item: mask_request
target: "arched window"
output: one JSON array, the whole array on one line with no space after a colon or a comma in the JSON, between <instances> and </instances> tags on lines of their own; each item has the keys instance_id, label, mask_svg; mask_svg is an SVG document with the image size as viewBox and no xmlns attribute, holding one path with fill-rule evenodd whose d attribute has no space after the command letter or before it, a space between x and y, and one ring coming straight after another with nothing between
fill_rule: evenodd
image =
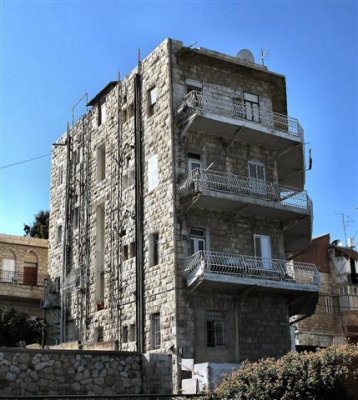
<instances>
[{"instance_id":1,"label":"arched window","mask_svg":"<svg viewBox=\"0 0 358 400\"><path fill-rule=\"evenodd\" d=\"M37 255L32 251L29 251L25 258L23 272L23 284L27 285L36 286L37 284L38 259Z\"/></svg>"},{"instance_id":2,"label":"arched window","mask_svg":"<svg viewBox=\"0 0 358 400\"><path fill-rule=\"evenodd\" d=\"M4 254L2 259L1 262L1 281L4 282L8 282L12 283L15 281L16 275L16 258L15 254L12 250L8 249Z\"/></svg>"}]
</instances>

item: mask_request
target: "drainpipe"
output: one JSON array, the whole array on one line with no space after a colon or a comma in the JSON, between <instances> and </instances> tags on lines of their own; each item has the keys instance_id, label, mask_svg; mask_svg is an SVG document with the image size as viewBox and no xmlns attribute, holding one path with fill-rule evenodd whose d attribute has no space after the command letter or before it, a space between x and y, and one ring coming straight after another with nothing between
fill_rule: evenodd
<instances>
[{"instance_id":1,"label":"drainpipe","mask_svg":"<svg viewBox=\"0 0 358 400\"><path fill-rule=\"evenodd\" d=\"M136 253L136 347L138 352L143 353L144 351L144 277L143 264L144 260L143 247L143 175L142 136L142 123L141 102L142 98L141 93L141 66L139 62L138 71L135 76L134 84L135 94L134 110L135 116L134 122L135 134L135 219Z\"/></svg>"}]
</instances>

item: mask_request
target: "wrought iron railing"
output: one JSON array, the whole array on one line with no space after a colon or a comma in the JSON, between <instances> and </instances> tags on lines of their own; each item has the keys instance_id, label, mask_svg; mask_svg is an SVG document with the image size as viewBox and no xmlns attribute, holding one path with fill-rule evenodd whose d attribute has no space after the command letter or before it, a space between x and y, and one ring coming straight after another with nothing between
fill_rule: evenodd
<instances>
[{"instance_id":1,"label":"wrought iron railing","mask_svg":"<svg viewBox=\"0 0 358 400\"><path fill-rule=\"evenodd\" d=\"M36 286L44 286L44 282L48 275L41 275L36 273L18 272L6 270L0 270L0 282L5 283L9 283L21 285Z\"/></svg>"},{"instance_id":2,"label":"wrought iron railing","mask_svg":"<svg viewBox=\"0 0 358 400\"><path fill-rule=\"evenodd\" d=\"M250 107L245 105L243 101L237 101L219 95L215 96L196 91L192 91L185 96L177 114L179 125L183 125L191 115L198 111L204 112L208 112L258 124L272 131L276 131L283 132L295 138L299 138L303 141L303 129L296 118L294 118L258 107L254 110Z\"/></svg>"},{"instance_id":3,"label":"wrought iron railing","mask_svg":"<svg viewBox=\"0 0 358 400\"><path fill-rule=\"evenodd\" d=\"M189 172L179 185L178 192L184 195L197 193L205 189L208 190L241 196L247 196L253 198L261 199L272 202L275 202L288 207L295 207L311 211L312 209L312 203L308 196L306 191L281 185L274 183L252 178L226 173L216 171L199 169L198 168Z\"/></svg>"},{"instance_id":4,"label":"wrought iron railing","mask_svg":"<svg viewBox=\"0 0 358 400\"><path fill-rule=\"evenodd\" d=\"M267 259L253 256L207 251L199 251L188 258L184 264L183 273L185 278L192 278L208 275L223 275L254 279L260 279L282 281L286 281L319 286L320 282L320 275L315 265L306 263L289 261L280 259Z\"/></svg>"}]
</instances>

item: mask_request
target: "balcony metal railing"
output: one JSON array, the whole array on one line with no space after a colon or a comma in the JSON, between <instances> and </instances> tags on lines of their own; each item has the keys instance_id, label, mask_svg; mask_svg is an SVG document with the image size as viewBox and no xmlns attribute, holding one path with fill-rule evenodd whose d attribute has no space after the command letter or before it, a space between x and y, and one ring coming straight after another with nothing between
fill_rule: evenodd
<instances>
[{"instance_id":1,"label":"balcony metal railing","mask_svg":"<svg viewBox=\"0 0 358 400\"><path fill-rule=\"evenodd\" d=\"M188 258L184 264L183 273L185 278L193 277L193 275L197 277L203 276L209 274L213 275L232 276L244 278L294 282L297 283L314 285L318 287L320 283L320 277L319 272L314 264L290 261L279 259L268 259L251 256L208 251L199 251Z\"/></svg>"},{"instance_id":2,"label":"balcony metal railing","mask_svg":"<svg viewBox=\"0 0 358 400\"><path fill-rule=\"evenodd\" d=\"M247 196L252 198L275 202L288 207L295 207L307 210L312 212L312 203L305 190L296 189L257 179L226 173L209 170L205 170L197 168L189 172L179 186L178 191L184 195L196 193L205 189L208 190L241 196Z\"/></svg>"},{"instance_id":3,"label":"balcony metal railing","mask_svg":"<svg viewBox=\"0 0 358 400\"><path fill-rule=\"evenodd\" d=\"M270 130L282 132L299 139L303 140L303 129L296 118L274 112L257 107L254 111L242 101L237 103L232 99L226 98L223 96L215 96L196 91L192 91L185 96L177 114L179 125L183 125L189 117L198 111L205 112L209 112L233 118L244 121L248 121L262 126Z\"/></svg>"},{"instance_id":4,"label":"balcony metal railing","mask_svg":"<svg viewBox=\"0 0 358 400\"><path fill-rule=\"evenodd\" d=\"M21 285L36 286L44 286L44 282L48 275L33 274L4 270L0 270L0 282L5 283L9 283Z\"/></svg>"}]
</instances>

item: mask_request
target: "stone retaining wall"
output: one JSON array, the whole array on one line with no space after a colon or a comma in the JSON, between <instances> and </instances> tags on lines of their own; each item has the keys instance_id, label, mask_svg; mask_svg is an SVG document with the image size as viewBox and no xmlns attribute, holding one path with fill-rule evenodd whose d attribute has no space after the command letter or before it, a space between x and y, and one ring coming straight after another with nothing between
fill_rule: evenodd
<instances>
[{"instance_id":1,"label":"stone retaining wall","mask_svg":"<svg viewBox=\"0 0 358 400\"><path fill-rule=\"evenodd\" d=\"M0 392L2 396L13 395L54 395L71 394L75 395L86 394L91 395L138 394L143 392L142 366L141 355L134 352L111 352L65 350L40 350L0 348Z\"/></svg>"}]
</instances>

